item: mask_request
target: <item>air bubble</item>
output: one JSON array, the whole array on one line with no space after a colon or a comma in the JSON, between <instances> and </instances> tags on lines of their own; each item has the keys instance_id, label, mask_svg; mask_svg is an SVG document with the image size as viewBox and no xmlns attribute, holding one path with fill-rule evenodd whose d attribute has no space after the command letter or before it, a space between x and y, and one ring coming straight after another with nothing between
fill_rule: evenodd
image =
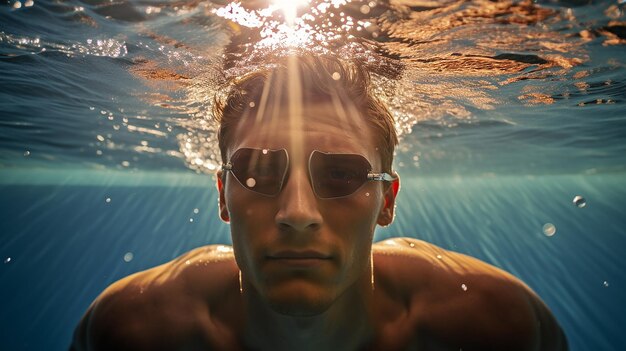
<instances>
[{"instance_id":1,"label":"air bubble","mask_svg":"<svg viewBox=\"0 0 626 351\"><path fill-rule=\"evenodd\" d=\"M195 213L193 214L198 214L199 213L199 209L198 208L194 208L193 212Z\"/></svg>"},{"instance_id":2,"label":"air bubble","mask_svg":"<svg viewBox=\"0 0 626 351\"><path fill-rule=\"evenodd\" d=\"M14 10L15 9L18 9L22 7L22 3L20 1L16 1L13 5Z\"/></svg>"},{"instance_id":3,"label":"air bubble","mask_svg":"<svg viewBox=\"0 0 626 351\"><path fill-rule=\"evenodd\" d=\"M122 161L121 164L123 167L128 167L130 166L130 162L128 161Z\"/></svg>"},{"instance_id":4,"label":"air bubble","mask_svg":"<svg viewBox=\"0 0 626 351\"><path fill-rule=\"evenodd\" d=\"M603 284L604 287L609 287L609 285L608 281L604 281Z\"/></svg>"},{"instance_id":5,"label":"air bubble","mask_svg":"<svg viewBox=\"0 0 626 351\"><path fill-rule=\"evenodd\" d=\"M573 204L579 208L584 208L586 205L586 200L582 196L578 195L576 196L575 196L573 200L572 199Z\"/></svg>"},{"instance_id":6,"label":"air bubble","mask_svg":"<svg viewBox=\"0 0 626 351\"><path fill-rule=\"evenodd\" d=\"M416 247L415 246L415 244L411 242L410 244L409 242L409 246L412 248Z\"/></svg>"},{"instance_id":7,"label":"air bubble","mask_svg":"<svg viewBox=\"0 0 626 351\"><path fill-rule=\"evenodd\" d=\"M550 223L546 223L543 227L543 232L546 236L550 237L554 235L556 232L556 228L554 224Z\"/></svg>"},{"instance_id":8,"label":"air bubble","mask_svg":"<svg viewBox=\"0 0 626 351\"><path fill-rule=\"evenodd\" d=\"M134 256L132 252L128 252L123 256L123 260L126 262L129 262L133 260Z\"/></svg>"},{"instance_id":9,"label":"air bubble","mask_svg":"<svg viewBox=\"0 0 626 351\"><path fill-rule=\"evenodd\" d=\"M194 221L193 218L189 218L189 222L192 223Z\"/></svg>"},{"instance_id":10,"label":"air bubble","mask_svg":"<svg viewBox=\"0 0 626 351\"><path fill-rule=\"evenodd\" d=\"M106 203L110 203L111 202L111 198L109 197L108 196L105 200Z\"/></svg>"},{"instance_id":11,"label":"air bubble","mask_svg":"<svg viewBox=\"0 0 626 351\"><path fill-rule=\"evenodd\" d=\"M255 102L250 102L249 104L250 108L254 108L255 106Z\"/></svg>"},{"instance_id":12,"label":"air bubble","mask_svg":"<svg viewBox=\"0 0 626 351\"><path fill-rule=\"evenodd\" d=\"M332 79L337 81L337 80L341 79L341 76L339 72L334 72L332 75Z\"/></svg>"},{"instance_id":13,"label":"air bubble","mask_svg":"<svg viewBox=\"0 0 626 351\"><path fill-rule=\"evenodd\" d=\"M34 1L32 0L27 0L24 4L25 7L32 7L34 5Z\"/></svg>"},{"instance_id":14,"label":"air bubble","mask_svg":"<svg viewBox=\"0 0 626 351\"><path fill-rule=\"evenodd\" d=\"M467 291L468 288L467 288L466 284L461 284L461 287L463 291Z\"/></svg>"},{"instance_id":15,"label":"air bubble","mask_svg":"<svg viewBox=\"0 0 626 351\"><path fill-rule=\"evenodd\" d=\"M366 197L369 197L370 195L369 191L368 193L367 191L365 194Z\"/></svg>"},{"instance_id":16,"label":"air bubble","mask_svg":"<svg viewBox=\"0 0 626 351\"><path fill-rule=\"evenodd\" d=\"M26 150L28 151L25 151L23 155L26 157L30 156L30 151Z\"/></svg>"},{"instance_id":17,"label":"air bubble","mask_svg":"<svg viewBox=\"0 0 626 351\"><path fill-rule=\"evenodd\" d=\"M250 188L253 188L256 184L256 180L253 178L248 178L246 181L246 186Z\"/></svg>"},{"instance_id":18,"label":"air bubble","mask_svg":"<svg viewBox=\"0 0 626 351\"><path fill-rule=\"evenodd\" d=\"M437 255L436 258L441 260L442 258L442 256L441 255Z\"/></svg>"},{"instance_id":19,"label":"air bubble","mask_svg":"<svg viewBox=\"0 0 626 351\"><path fill-rule=\"evenodd\" d=\"M362 5L360 8L360 12L364 14L368 14L370 11L370 6L366 5Z\"/></svg>"},{"instance_id":20,"label":"air bubble","mask_svg":"<svg viewBox=\"0 0 626 351\"><path fill-rule=\"evenodd\" d=\"M12 257L7 257L4 261L5 265L6 264L10 263L12 259L10 258Z\"/></svg>"}]
</instances>

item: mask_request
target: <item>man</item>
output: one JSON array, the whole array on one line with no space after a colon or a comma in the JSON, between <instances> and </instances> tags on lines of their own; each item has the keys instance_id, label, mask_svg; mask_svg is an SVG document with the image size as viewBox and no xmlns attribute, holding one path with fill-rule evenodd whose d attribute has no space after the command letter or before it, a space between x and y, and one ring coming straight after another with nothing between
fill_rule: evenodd
<instances>
[{"instance_id":1,"label":"man","mask_svg":"<svg viewBox=\"0 0 626 351\"><path fill-rule=\"evenodd\" d=\"M567 343L559 326L543 302L518 279L484 262L410 238L398 238L371 245L376 225L391 225L400 178L390 169L397 139L392 118L383 104L372 95L368 73L360 65L326 57L289 57L281 59L275 67L252 73L236 81L225 98L216 102L216 115L220 124L219 143L224 165L217 175L220 217L230 223L233 247L209 246L196 249L171 262L118 281L103 292L90 307L75 332L72 350L537 350L567 350Z\"/></svg>"}]
</instances>

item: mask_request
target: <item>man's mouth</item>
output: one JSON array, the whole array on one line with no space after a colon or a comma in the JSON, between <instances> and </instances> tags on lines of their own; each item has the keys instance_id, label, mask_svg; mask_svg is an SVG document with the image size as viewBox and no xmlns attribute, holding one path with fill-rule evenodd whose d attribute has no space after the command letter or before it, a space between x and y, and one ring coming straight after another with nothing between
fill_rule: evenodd
<instances>
[{"instance_id":1,"label":"man's mouth","mask_svg":"<svg viewBox=\"0 0 626 351\"><path fill-rule=\"evenodd\" d=\"M331 260L331 256L325 254L317 251L309 250L302 251L290 250L278 251L267 256L267 259L271 262L284 265L298 267L313 267L324 263Z\"/></svg>"}]
</instances>

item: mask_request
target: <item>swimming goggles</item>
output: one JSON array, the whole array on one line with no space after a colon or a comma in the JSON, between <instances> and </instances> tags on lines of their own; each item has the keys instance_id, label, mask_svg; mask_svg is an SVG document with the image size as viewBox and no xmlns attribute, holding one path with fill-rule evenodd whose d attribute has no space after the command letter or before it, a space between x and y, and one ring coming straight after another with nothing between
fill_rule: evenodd
<instances>
[{"instance_id":1,"label":"swimming goggles","mask_svg":"<svg viewBox=\"0 0 626 351\"><path fill-rule=\"evenodd\" d=\"M327 153L315 150L310 154L308 164L310 181L314 192L318 198L325 199L344 197L353 194L368 181L392 181L398 178L387 173L375 173L371 171L372 166L364 156L357 154L343 154ZM267 196L275 196L281 191L289 166L289 157L286 149L275 150L250 148L241 148L236 150L228 162L222 165L222 171L230 171L240 184L248 190Z\"/></svg>"}]
</instances>

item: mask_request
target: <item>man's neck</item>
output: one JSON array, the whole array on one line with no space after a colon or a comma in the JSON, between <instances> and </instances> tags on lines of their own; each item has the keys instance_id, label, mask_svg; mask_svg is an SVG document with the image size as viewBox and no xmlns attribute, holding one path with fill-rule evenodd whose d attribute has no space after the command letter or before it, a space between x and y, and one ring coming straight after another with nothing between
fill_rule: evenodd
<instances>
[{"instance_id":1,"label":"man's neck","mask_svg":"<svg viewBox=\"0 0 626 351\"><path fill-rule=\"evenodd\" d=\"M244 341L247 346L256 350L312 350L329 349L352 350L361 349L372 338L372 328L371 313L368 306L372 306L371 301L373 295L368 276L349 287L326 311L314 316L292 316L279 313L275 311L252 289L244 289L243 296L246 308L247 320Z\"/></svg>"}]
</instances>

